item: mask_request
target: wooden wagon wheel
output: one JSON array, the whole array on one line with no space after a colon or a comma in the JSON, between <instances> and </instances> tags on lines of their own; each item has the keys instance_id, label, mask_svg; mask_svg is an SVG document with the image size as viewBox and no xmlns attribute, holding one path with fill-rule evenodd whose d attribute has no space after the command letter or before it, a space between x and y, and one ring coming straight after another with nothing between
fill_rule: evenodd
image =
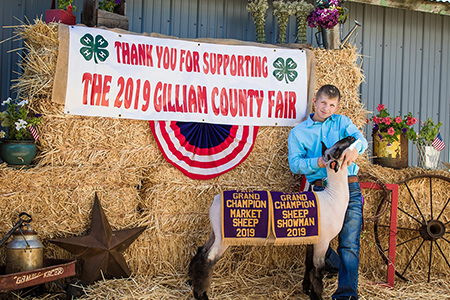
<instances>
[{"instance_id":1,"label":"wooden wagon wheel","mask_svg":"<svg viewBox=\"0 0 450 300\"><path fill-rule=\"evenodd\" d=\"M444 274L449 274L450 267L450 178L438 175L425 174L409 178L399 183L396 253L395 270L396 275L404 280L410 280L416 276L427 275L428 283L432 277L437 278ZM374 234L378 250L386 264L388 264L389 236L390 225L389 214L384 214L374 221ZM387 202L382 200L376 212L386 210L386 205L391 203L390 199Z\"/></svg>"}]
</instances>

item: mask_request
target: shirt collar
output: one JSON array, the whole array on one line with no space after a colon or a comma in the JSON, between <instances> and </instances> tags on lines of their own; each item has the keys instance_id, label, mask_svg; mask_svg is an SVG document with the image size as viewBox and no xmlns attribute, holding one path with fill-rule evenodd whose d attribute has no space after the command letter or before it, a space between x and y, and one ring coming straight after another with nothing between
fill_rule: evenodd
<instances>
[{"instance_id":1,"label":"shirt collar","mask_svg":"<svg viewBox=\"0 0 450 300\"><path fill-rule=\"evenodd\" d=\"M315 124L316 122L312 118L314 115L314 113L311 113L307 119L306 122L305 120L307 126L311 126ZM334 113L333 115L332 115L327 119L324 121L326 122L331 119L333 121L334 121L336 117Z\"/></svg>"}]
</instances>

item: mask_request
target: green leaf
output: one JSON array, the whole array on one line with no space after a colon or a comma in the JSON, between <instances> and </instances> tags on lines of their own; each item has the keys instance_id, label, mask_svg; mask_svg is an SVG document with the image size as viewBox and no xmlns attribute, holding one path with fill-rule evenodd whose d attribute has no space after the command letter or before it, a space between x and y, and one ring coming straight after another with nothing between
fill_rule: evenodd
<instances>
[{"instance_id":1,"label":"green leaf","mask_svg":"<svg viewBox=\"0 0 450 300\"><path fill-rule=\"evenodd\" d=\"M84 35L80 40L81 44L85 46L93 47L94 43L94 39L92 35L88 33Z\"/></svg>"},{"instance_id":2,"label":"green leaf","mask_svg":"<svg viewBox=\"0 0 450 300\"><path fill-rule=\"evenodd\" d=\"M101 61L102 62L103 62L107 59L109 55L109 51L108 51L105 49L99 49L97 52L97 59Z\"/></svg>"},{"instance_id":3,"label":"green leaf","mask_svg":"<svg viewBox=\"0 0 450 300\"><path fill-rule=\"evenodd\" d=\"M290 70L294 70L297 66L297 64L292 58L288 58L286 61L286 68Z\"/></svg>"},{"instance_id":4,"label":"green leaf","mask_svg":"<svg viewBox=\"0 0 450 300\"><path fill-rule=\"evenodd\" d=\"M94 53L92 49L93 48L86 47L82 47L80 50L81 55L88 61L92 59Z\"/></svg>"},{"instance_id":5,"label":"green leaf","mask_svg":"<svg viewBox=\"0 0 450 300\"><path fill-rule=\"evenodd\" d=\"M273 72L274 77L279 81L282 81L284 77L284 71L279 69L275 69Z\"/></svg>"},{"instance_id":6,"label":"green leaf","mask_svg":"<svg viewBox=\"0 0 450 300\"><path fill-rule=\"evenodd\" d=\"M106 39L102 38L104 37L100 35L97 35L95 38L95 46L98 48L106 48L109 44Z\"/></svg>"},{"instance_id":7,"label":"green leaf","mask_svg":"<svg viewBox=\"0 0 450 300\"><path fill-rule=\"evenodd\" d=\"M109 51L102 48L107 48L109 44L107 40L102 36L98 34L95 38L89 33L83 36L80 40L81 44L85 47L81 47L80 50L81 55L88 61L94 58L94 62L98 64L98 61L103 62L109 57Z\"/></svg>"},{"instance_id":8,"label":"green leaf","mask_svg":"<svg viewBox=\"0 0 450 300\"><path fill-rule=\"evenodd\" d=\"M297 64L292 58L288 58L286 61L286 65L283 58L279 57L273 63L274 68L275 66L275 70L273 72L274 77L279 81L282 81L284 78L286 83L292 82L297 78L298 74L298 72L294 70L297 68Z\"/></svg>"},{"instance_id":9,"label":"green leaf","mask_svg":"<svg viewBox=\"0 0 450 300\"><path fill-rule=\"evenodd\" d=\"M284 69L284 59L280 57L278 58L274 61L273 66L278 69Z\"/></svg>"}]
</instances>

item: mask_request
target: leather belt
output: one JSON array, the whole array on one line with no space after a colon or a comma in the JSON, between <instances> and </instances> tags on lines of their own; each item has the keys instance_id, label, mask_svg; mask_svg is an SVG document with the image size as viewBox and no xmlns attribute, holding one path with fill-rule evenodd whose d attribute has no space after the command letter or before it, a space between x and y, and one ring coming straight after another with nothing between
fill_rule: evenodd
<instances>
[{"instance_id":1,"label":"leather belt","mask_svg":"<svg viewBox=\"0 0 450 300\"><path fill-rule=\"evenodd\" d=\"M350 176L352 177L348 177L348 183L360 182L359 181L359 180L358 176ZM323 185L323 181L320 179L316 180L311 184L318 187L322 187Z\"/></svg>"}]
</instances>

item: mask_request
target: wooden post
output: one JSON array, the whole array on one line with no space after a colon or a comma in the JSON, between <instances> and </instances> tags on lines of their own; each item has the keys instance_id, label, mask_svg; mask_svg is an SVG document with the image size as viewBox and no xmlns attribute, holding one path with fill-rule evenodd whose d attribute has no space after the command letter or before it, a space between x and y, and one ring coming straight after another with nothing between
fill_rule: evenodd
<instances>
[{"instance_id":1,"label":"wooden post","mask_svg":"<svg viewBox=\"0 0 450 300\"><path fill-rule=\"evenodd\" d=\"M97 15L96 11L98 6L98 0L84 0L83 6L83 10L81 14L81 23L84 24L89 27L95 27L97 24Z\"/></svg>"},{"instance_id":2,"label":"wooden post","mask_svg":"<svg viewBox=\"0 0 450 300\"><path fill-rule=\"evenodd\" d=\"M114 13L99 9L97 11L97 26L104 26L110 28L118 28L126 30L128 30L129 26L129 24L128 17Z\"/></svg>"}]
</instances>

